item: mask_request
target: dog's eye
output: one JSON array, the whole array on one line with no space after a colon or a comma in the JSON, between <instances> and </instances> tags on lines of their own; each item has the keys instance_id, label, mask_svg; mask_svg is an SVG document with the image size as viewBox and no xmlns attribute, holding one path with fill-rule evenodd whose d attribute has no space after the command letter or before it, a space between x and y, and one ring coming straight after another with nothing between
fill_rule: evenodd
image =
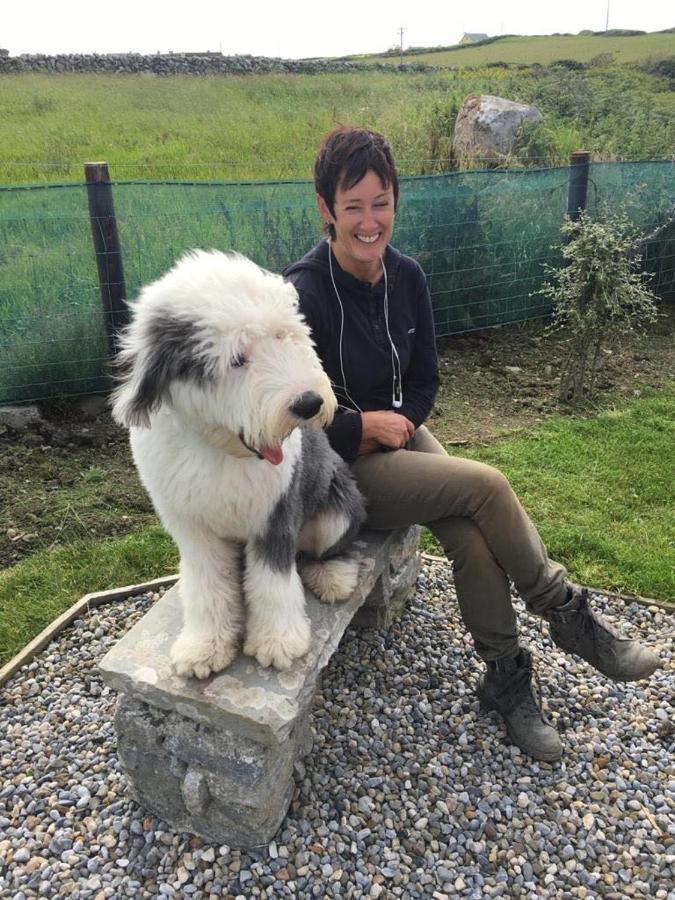
<instances>
[{"instance_id":1,"label":"dog's eye","mask_svg":"<svg viewBox=\"0 0 675 900\"><path fill-rule=\"evenodd\" d=\"M248 361L246 357L240 354L239 354L233 358L230 365L234 368L238 368L244 366Z\"/></svg>"}]
</instances>

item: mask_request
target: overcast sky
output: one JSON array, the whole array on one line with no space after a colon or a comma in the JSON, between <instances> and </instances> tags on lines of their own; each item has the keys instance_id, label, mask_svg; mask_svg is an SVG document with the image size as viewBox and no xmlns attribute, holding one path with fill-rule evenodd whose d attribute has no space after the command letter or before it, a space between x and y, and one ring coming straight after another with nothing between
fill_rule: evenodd
<instances>
[{"instance_id":1,"label":"overcast sky","mask_svg":"<svg viewBox=\"0 0 675 900\"><path fill-rule=\"evenodd\" d=\"M399 29L404 27L403 46L447 45L458 42L463 32L542 34L605 29L608 0L566 0L558 3L493 0L471 0L466 4L429 0L395 0L372 2L349 0L187 0L187 6L167 0L119 0L105 5L83 0L4 0L0 44L14 56L22 53L95 52L151 52L220 50L225 54L249 54L295 58L383 51L400 42ZM610 0L609 27L655 31L675 26L675 8L665 0Z\"/></svg>"}]
</instances>

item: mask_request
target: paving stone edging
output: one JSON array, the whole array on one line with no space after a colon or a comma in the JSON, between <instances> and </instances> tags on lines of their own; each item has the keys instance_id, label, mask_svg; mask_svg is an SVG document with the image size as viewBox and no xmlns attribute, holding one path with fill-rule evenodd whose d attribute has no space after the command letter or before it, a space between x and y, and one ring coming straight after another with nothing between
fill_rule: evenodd
<instances>
[{"instance_id":1,"label":"paving stone edging","mask_svg":"<svg viewBox=\"0 0 675 900\"><path fill-rule=\"evenodd\" d=\"M32 660L55 637L85 611L99 606L173 585L178 579L177 574L155 579L144 583L98 592L88 593L78 600L53 621L0 669L0 688L4 685L17 671Z\"/></svg>"}]
</instances>

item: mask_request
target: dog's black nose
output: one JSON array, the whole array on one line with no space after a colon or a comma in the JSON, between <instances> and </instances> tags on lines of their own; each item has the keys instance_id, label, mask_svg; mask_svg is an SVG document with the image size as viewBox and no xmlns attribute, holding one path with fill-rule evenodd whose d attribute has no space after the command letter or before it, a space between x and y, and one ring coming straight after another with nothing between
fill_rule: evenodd
<instances>
[{"instance_id":1,"label":"dog's black nose","mask_svg":"<svg viewBox=\"0 0 675 900\"><path fill-rule=\"evenodd\" d=\"M301 395L293 404L290 409L293 414L299 418L308 420L312 418L319 410L323 404L323 399L319 394L313 391L307 391Z\"/></svg>"}]
</instances>

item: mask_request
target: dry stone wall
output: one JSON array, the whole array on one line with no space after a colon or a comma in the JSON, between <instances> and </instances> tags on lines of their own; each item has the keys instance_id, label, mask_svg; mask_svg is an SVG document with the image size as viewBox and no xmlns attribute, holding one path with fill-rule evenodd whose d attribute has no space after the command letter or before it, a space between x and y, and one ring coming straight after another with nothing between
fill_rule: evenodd
<instances>
[{"instance_id":1,"label":"dry stone wall","mask_svg":"<svg viewBox=\"0 0 675 900\"><path fill-rule=\"evenodd\" d=\"M314 74L326 72L342 73L366 70L381 69L392 70L384 64L366 64L337 59L295 60L244 55L238 56L224 56L220 54L163 54L151 55L129 54L62 54L58 55L40 55L0 56L0 74L14 74L27 72L62 73L144 74L161 76L178 75L210 75L215 74L232 75L278 73ZM415 71L435 68L421 63L402 66L403 71Z\"/></svg>"}]
</instances>

